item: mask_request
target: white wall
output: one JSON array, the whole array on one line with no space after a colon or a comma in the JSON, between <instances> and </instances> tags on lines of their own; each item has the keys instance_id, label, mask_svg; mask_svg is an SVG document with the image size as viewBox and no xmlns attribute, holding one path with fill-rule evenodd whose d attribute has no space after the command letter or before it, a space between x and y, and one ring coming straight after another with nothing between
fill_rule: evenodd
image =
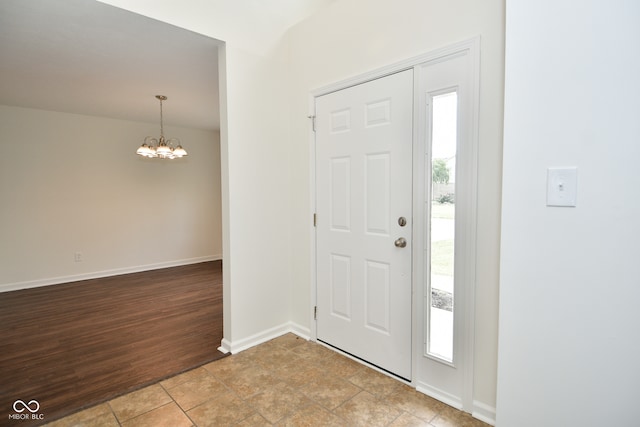
<instances>
[{"instance_id":1,"label":"white wall","mask_svg":"<svg viewBox=\"0 0 640 427\"><path fill-rule=\"evenodd\" d=\"M640 353L639 324L640 279L637 270L640 235L640 176L637 165L640 154L640 4L634 0L593 0L581 2L550 0L526 2L508 0L507 7L503 205L497 422L499 426L638 426L637 407ZM576 208L546 208L546 167L578 166L578 192Z\"/></svg>"},{"instance_id":2,"label":"white wall","mask_svg":"<svg viewBox=\"0 0 640 427\"><path fill-rule=\"evenodd\" d=\"M286 71L281 53L273 50L270 55L258 56L227 46L227 116L228 213L229 247L225 253L225 260L229 260L229 275L225 277L225 289L231 301L224 309L231 309L231 318L225 326L225 339L233 351L256 339L255 335L288 324L291 318L290 284L291 280L288 254L291 236L289 224L291 218L288 188L289 170L287 146L289 134L286 111Z\"/></svg>"},{"instance_id":3,"label":"white wall","mask_svg":"<svg viewBox=\"0 0 640 427\"><path fill-rule=\"evenodd\" d=\"M291 160L290 190L292 197L291 230L293 234L290 251L293 280L293 322L310 328L310 228L309 155L309 94L313 89L479 35L481 39L481 65L478 198L478 248L476 303L476 342L474 399L490 408L495 406L497 350L498 277L499 269L500 183L502 128L504 4L501 0L480 2L463 0L445 2L416 0L401 0L392 2L363 0L342 0L334 3L292 29L286 36L290 46L291 140L289 149Z\"/></svg>"},{"instance_id":4,"label":"white wall","mask_svg":"<svg viewBox=\"0 0 640 427\"><path fill-rule=\"evenodd\" d=\"M154 161L136 156L135 151L146 135L158 136L158 123L144 123L5 106L0 106L0 193L0 290L5 290L139 270L216 258L222 256L219 136L217 132L166 126L166 136L181 138L189 157L174 161ZM82 254L82 262L73 261L76 251Z\"/></svg>"}]
</instances>

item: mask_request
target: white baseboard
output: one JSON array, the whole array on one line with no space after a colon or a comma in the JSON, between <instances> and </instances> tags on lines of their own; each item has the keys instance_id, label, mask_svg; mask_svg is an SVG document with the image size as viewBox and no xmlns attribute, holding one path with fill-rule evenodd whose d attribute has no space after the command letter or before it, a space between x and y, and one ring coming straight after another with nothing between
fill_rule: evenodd
<instances>
[{"instance_id":1,"label":"white baseboard","mask_svg":"<svg viewBox=\"0 0 640 427\"><path fill-rule=\"evenodd\" d=\"M303 327L293 322L288 322L280 325L260 332L251 336L239 340L231 341L224 338L221 342L221 346L217 349L224 353L230 353L235 354L278 337L288 333L293 333L308 341L310 332L308 328Z\"/></svg>"},{"instance_id":2,"label":"white baseboard","mask_svg":"<svg viewBox=\"0 0 640 427\"><path fill-rule=\"evenodd\" d=\"M463 406L461 400L457 397L439 389L418 381L416 386L416 390L436 399L453 407L462 410ZM475 418L493 426L495 423L495 416L496 418L495 408L482 402L474 400L471 415Z\"/></svg>"},{"instance_id":3,"label":"white baseboard","mask_svg":"<svg viewBox=\"0 0 640 427\"><path fill-rule=\"evenodd\" d=\"M291 328L290 332L308 341L311 339L311 332L309 328L305 327L302 326L294 322L289 322Z\"/></svg>"},{"instance_id":4,"label":"white baseboard","mask_svg":"<svg viewBox=\"0 0 640 427\"><path fill-rule=\"evenodd\" d=\"M229 341L225 339L222 339L220 347L218 347L218 351L223 352L221 353L227 354L231 352L231 345Z\"/></svg>"},{"instance_id":5,"label":"white baseboard","mask_svg":"<svg viewBox=\"0 0 640 427\"><path fill-rule=\"evenodd\" d=\"M495 426L496 412L496 408L479 401L473 400L473 408L472 415L473 417L493 426Z\"/></svg>"},{"instance_id":6,"label":"white baseboard","mask_svg":"<svg viewBox=\"0 0 640 427\"><path fill-rule=\"evenodd\" d=\"M153 270L218 260L222 259L222 255L215 255L171 261L159 263L136 266L113 269L87 273L28 281L2 284L0 284L0 293L5 292L53 285L78 281L107 277Z\"/></svg>"},{"instance_id":7,"label":"white baseboard","mask_svg":"<svg viewBox=\"0 0 640 427\"><path fill-rule=\"evenodd\" d=\"M458 397L437 388L429 385L422 382L417 382L416 386L416 390L442 402L457 409L462 410L463 407L462 402Z\"/></svg>"}]
</instances>

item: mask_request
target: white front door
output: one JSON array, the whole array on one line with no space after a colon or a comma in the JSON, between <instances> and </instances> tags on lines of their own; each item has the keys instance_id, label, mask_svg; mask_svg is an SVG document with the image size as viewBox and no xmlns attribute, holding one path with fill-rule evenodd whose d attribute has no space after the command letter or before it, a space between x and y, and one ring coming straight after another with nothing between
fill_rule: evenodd
<instances>
[{"instance_id":1,"label":"white front door","mask_svg":"<svg viewBox=\"0 0 640 427\"><path fill-rule=\"evenodd\" d=\"M315 98L316 109L317 301L317 338L322 341L405 379L411 379L412 303L412 146L413 124L413 70L407 70Z\"/></svg>"}]
</instances>

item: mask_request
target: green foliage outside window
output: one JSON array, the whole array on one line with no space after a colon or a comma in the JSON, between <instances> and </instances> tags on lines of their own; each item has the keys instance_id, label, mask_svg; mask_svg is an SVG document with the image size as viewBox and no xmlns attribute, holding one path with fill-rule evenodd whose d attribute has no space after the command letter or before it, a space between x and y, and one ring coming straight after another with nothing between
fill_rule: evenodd
<instances>
[{"instance_id":1,"label":"green foliage outside window","mask_svg":"<svg viewBox=\"0 0 640 427\"><path fill-rule=\"evenodd\" d=\"M433 160L432 165L432 177L433 183L448 184L450 179L449 172L449 167L448 169L445 159L438 158Z\"/></svg>"}]
</instances>

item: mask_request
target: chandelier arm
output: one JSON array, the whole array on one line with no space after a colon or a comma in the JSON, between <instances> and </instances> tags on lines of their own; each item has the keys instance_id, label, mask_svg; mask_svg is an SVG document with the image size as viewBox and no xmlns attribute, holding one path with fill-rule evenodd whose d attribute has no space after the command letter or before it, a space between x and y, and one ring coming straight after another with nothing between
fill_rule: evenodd
<instances>
[{"instance_id":1,"label":"chandelier arm","mask_svg":"<svg viewBox=\"0 0 640 427\"><path fill-rule=\"evenodd\" d=\"M159 144L158 143L158 139L151 136L147 136L146 138L145 136L144 143L145 143L150 146Z\"/></svg>"}]
</instances>

